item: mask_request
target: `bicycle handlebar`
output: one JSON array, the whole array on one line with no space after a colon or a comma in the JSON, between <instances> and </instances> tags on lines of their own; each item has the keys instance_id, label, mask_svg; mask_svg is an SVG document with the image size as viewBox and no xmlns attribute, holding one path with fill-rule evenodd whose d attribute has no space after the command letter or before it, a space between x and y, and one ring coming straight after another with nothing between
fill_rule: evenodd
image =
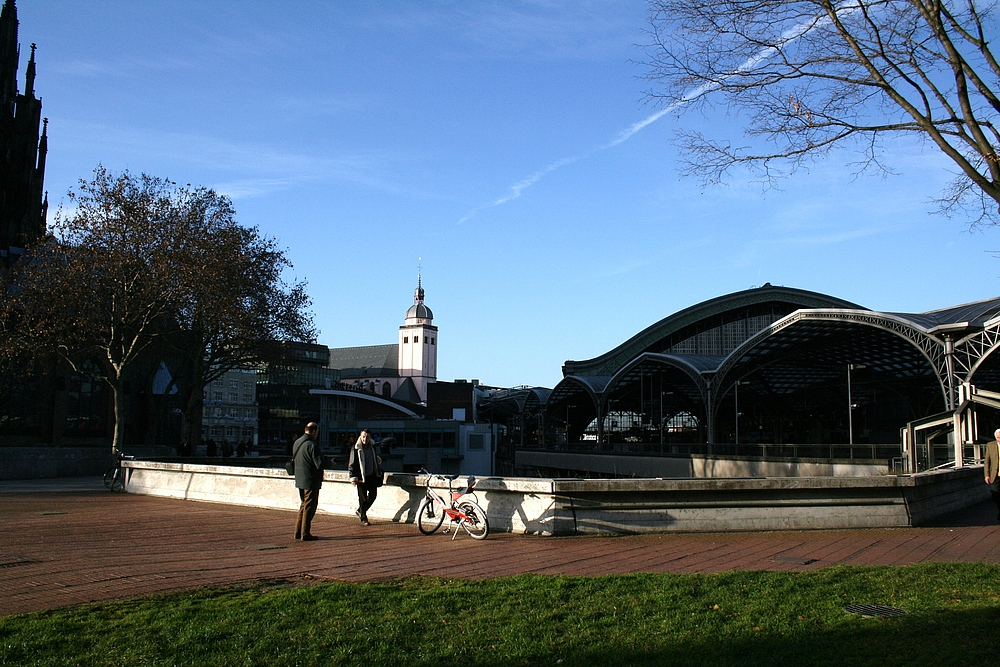
<instances>
[{"instance_id":1,"label":"bicycle handlebar","mask_svg":"<svg viewBox=\"0 0 1000 667\"><path fill-rule=\"evenodd\" d=\"M426 475L431 479L436 478L448 481L449 483L449 491L451 488L451 482L459 478L461 476L457 474L451 475L447 475L439 473L432 473L421 467L417 473ZM473 489L477 480L474 475L468 475L466 487L463 493L467 493Z\"/></svg>"}]
</instances>

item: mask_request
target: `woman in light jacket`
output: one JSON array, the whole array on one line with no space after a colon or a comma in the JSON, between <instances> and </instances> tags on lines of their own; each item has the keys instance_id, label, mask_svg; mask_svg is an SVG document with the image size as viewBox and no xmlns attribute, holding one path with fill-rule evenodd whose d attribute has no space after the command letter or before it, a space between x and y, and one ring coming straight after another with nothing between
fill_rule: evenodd
<instances>
[{"instance_id":1,"label":"woman in light jacket","mask_svg":"<svg viewBox=\"0 0 1000 667\"><path fill-rule=\"evenodd\" d=\"M367 430L363 430L350 453L348 470L351 483L356 486L359 499L359 508L356 513L360 519L362 525L370 525L367 516L367 511L376 500L377 490L381 480L381 459L375 454L374 442Z\"/></svg>"}]
</instances>

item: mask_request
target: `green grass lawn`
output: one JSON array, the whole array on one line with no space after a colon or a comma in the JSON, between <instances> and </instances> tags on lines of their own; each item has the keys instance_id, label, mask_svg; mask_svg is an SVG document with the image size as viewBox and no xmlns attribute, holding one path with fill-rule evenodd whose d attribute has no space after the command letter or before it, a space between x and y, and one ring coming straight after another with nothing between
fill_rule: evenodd
<instances>
[{"instance_id":1,"label":"green grass lawn","mask_svg":"<svg viewBox=\"0 0 1000 667\"><path fill-rule=\"evenodd\" d=\"M0 665L305 665L477 666L482 665L877 665L987 665L996 663L1000 644L1000 566L932 564L900 568L830 568L807 573L735 572L713 575L636 575L589 578L577 577L522 576L477 582L418 578L367 584L326 583L298 586L276 584L196 591L0 618ZM881 604L906 609L907 615L893 618L865 618L844 612L843 606L854 603Z\"/></svg>"}]
</instances>

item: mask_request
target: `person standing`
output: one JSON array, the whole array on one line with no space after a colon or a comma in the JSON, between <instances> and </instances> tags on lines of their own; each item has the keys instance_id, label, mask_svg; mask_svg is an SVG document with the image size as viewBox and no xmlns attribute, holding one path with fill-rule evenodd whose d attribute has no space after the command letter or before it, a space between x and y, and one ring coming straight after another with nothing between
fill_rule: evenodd
<instances>
[{"instance_id":1,"label":"person standing","mask_svg":"<svg viewBox=\"0 0 1000 667\"><path fill-rule=\"evenodd\" d=\"M987 444L984 461L984 473L986 483L990 485L992 499L996 505L998 510L998 515L997 519L1000 523L1000 443L1000 428L994 432L995 439Z\"/></svg>"},{"instance_id":2,"label":"person standing","mask_svg":"<svg viewBox=\"0 0 1000 667\"><path fill-rule=\"evenodd\" d=\"M364 526L370 525L367 515L367 511L376 500L378 486L380 486L382 473L380 468L381 460L375 453L374 446L374 441L367 430L363 430L350 453L348 468L351 483L356 486L359 499L359 509L355 512Z\"/></svg>"},{"instance_id":3,"label":"person standing","mask_svg":"<svg viewBox=\"0 0 1000 667\"><path fill-rule=\"evenodd\" d=\"M295 486L299 491L300 507L296 524L294 538L309 541L319 539L311 533L311 523L317 510L320 490L322 484L324 463L320 447L316 439L319 428L315 422L310 422L305 426L303 435L295 441L292 450L294 464Z\"/></svg>"}]
</instances>

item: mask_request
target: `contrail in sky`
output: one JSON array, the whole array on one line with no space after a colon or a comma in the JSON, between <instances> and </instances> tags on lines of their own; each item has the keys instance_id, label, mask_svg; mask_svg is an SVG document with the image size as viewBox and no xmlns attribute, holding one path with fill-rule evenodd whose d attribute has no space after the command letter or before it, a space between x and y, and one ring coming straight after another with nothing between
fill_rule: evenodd
<instances>
[{"instance_id":1,"label":"contrail in sky","mask_svg":"<svg viewBox=\"0 0 1000 667\"><path fill-rule=\"evenodd\" d=\"M550 173L589 156L595 152L615 147L627 141L637 133L660 118L705 94L720 87L727 78L748 71L778 52L778 46L783 46L801 37L819 26L829 22L827 15L798 24L783 32L778 45L766 47L746 60L729 75L719 81L707 83L697 87L688 92L679 100L635 123L621 132L614 140L576 155L560 159L551 163L510 187L507 193L493 201L475 208L467 215L459 220L459 224L468 220L480 211L498 206L520 197L522 192ZM854 11L857 7L857 0L850 0L838 6L837 11Z\"/></svg>"}]
</instances>

